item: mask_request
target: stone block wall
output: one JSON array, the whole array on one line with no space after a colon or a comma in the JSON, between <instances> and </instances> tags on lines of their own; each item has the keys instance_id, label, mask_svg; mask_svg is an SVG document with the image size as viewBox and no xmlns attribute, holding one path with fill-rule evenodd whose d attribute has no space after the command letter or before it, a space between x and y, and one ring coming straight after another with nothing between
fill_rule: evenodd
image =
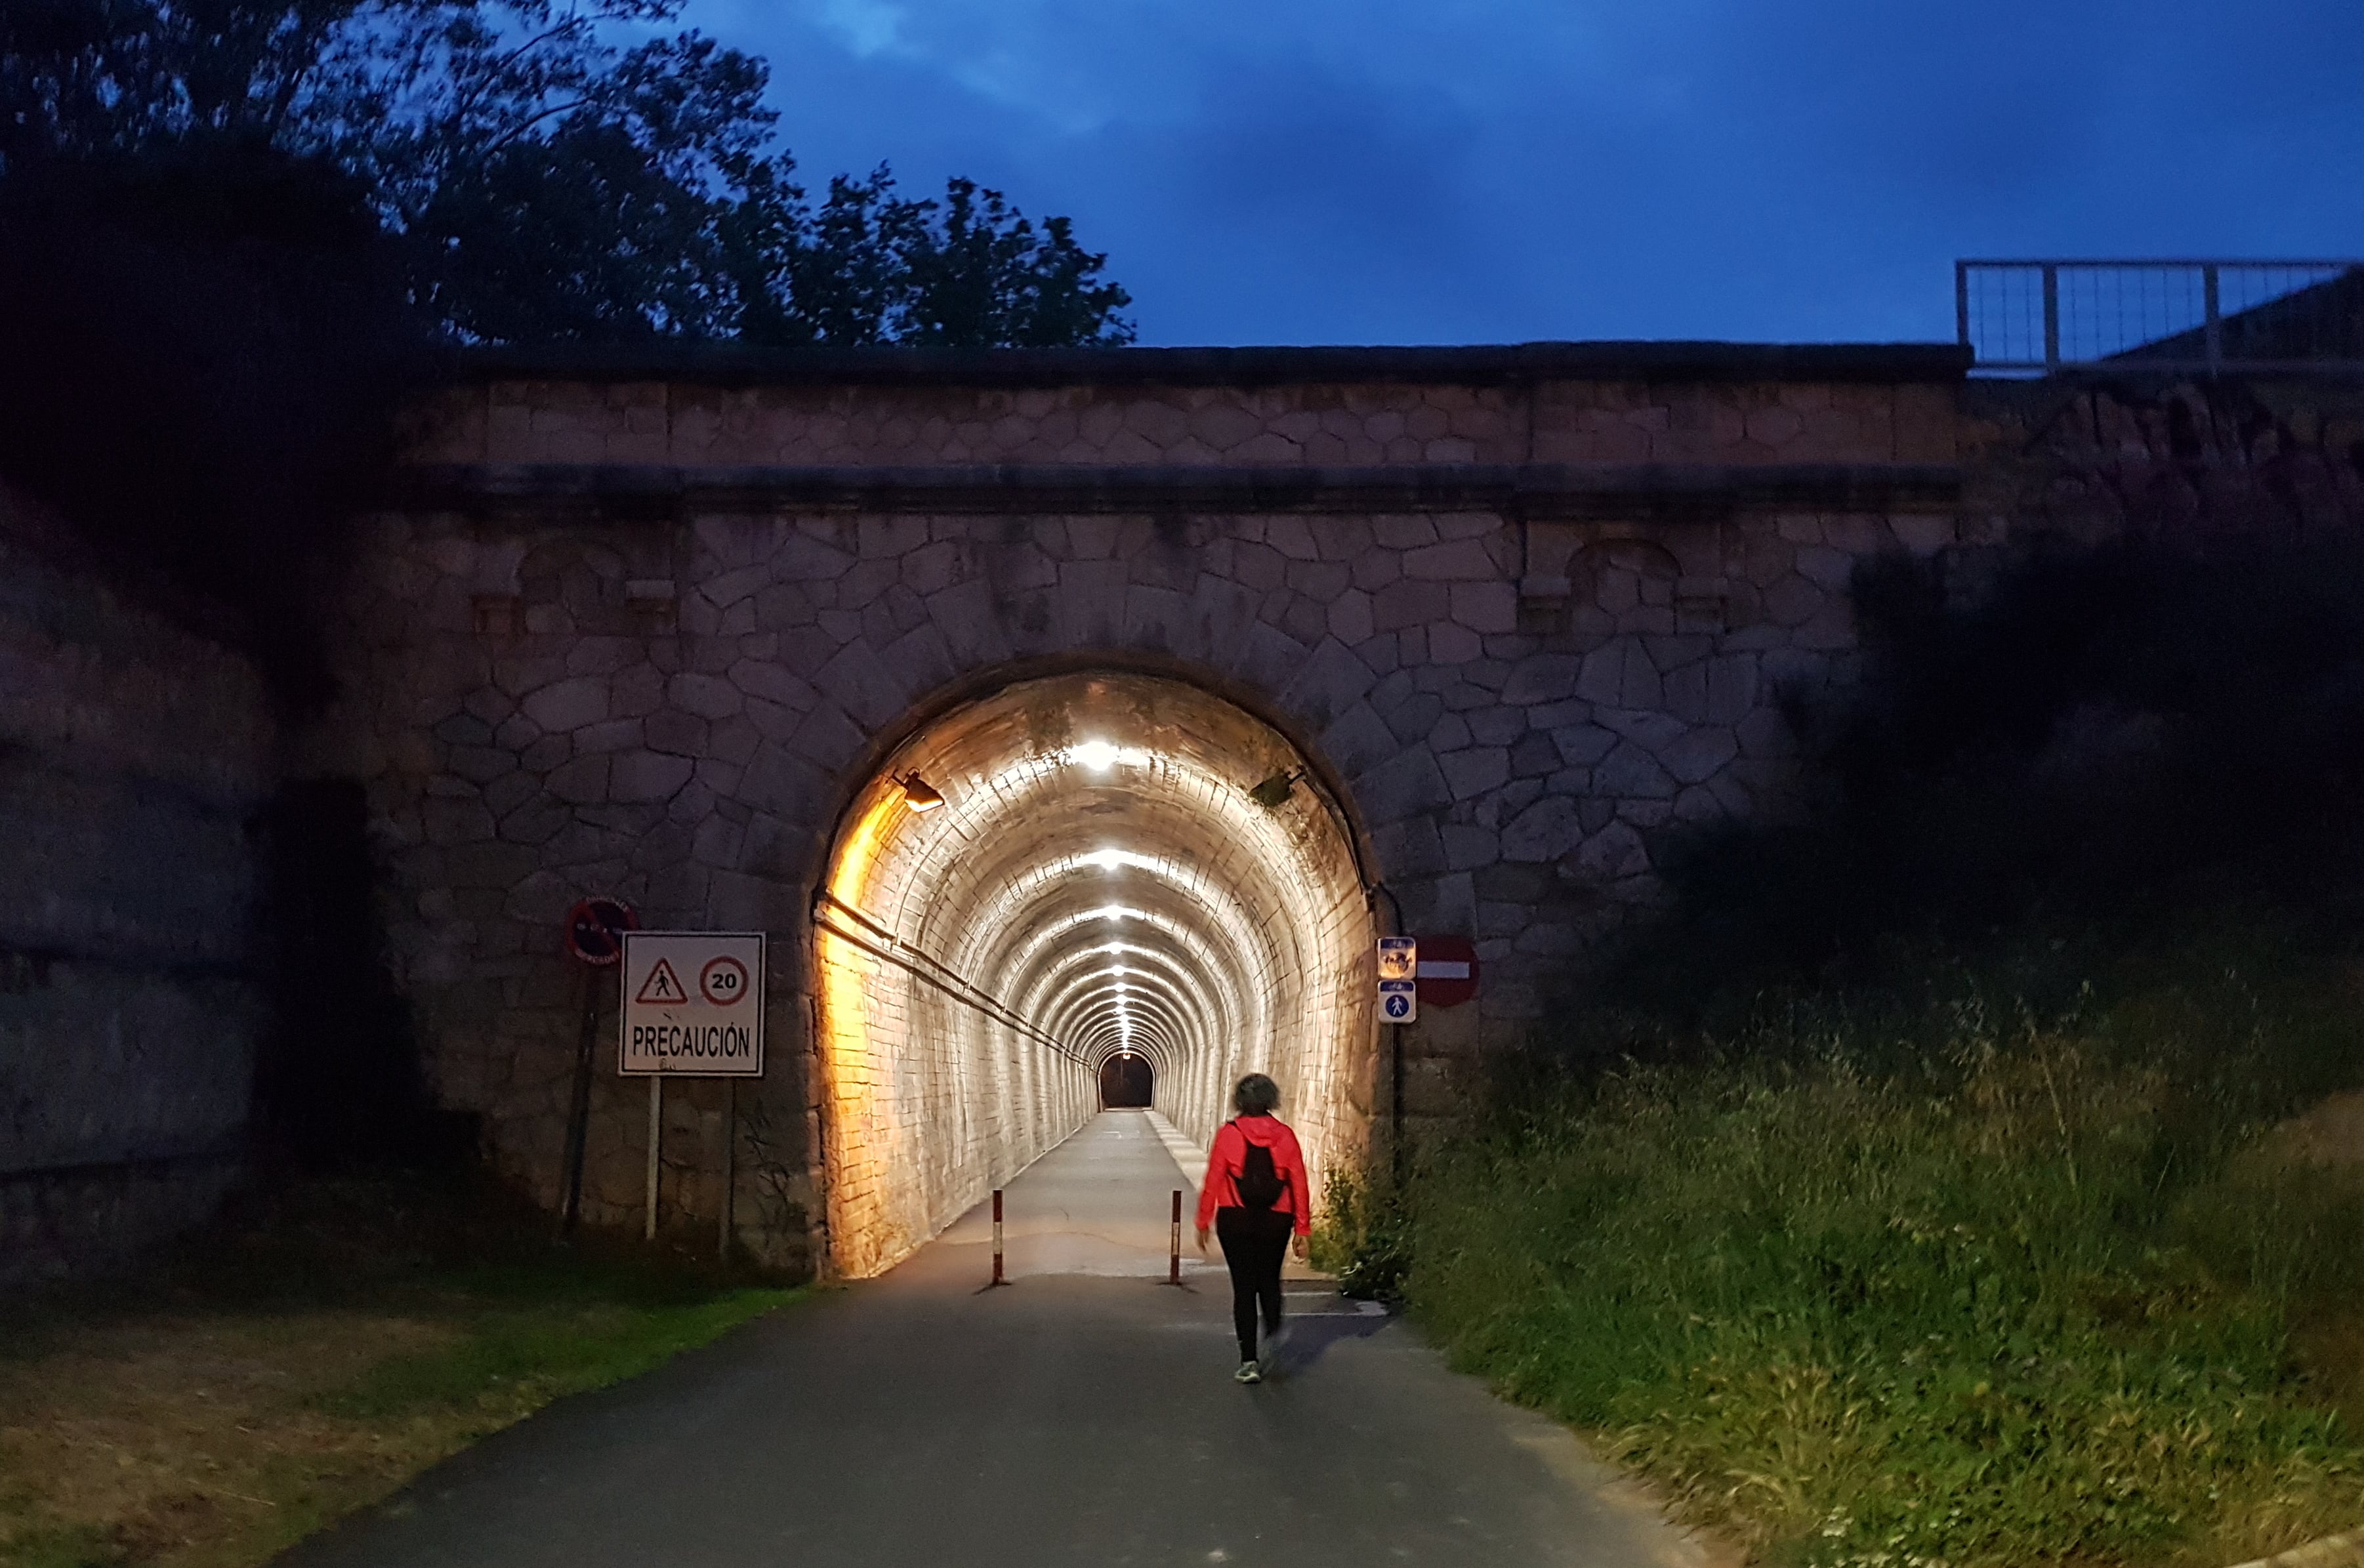
<instances>
[{"instance_id":1,"label":"stone block wall","mask_svg":"<svg viewBox=\"0 0 2364 1568\"><path fill-rule=\"evenodd\" d=\"M2061 381L1973 383L1965 392L1963 439L1968 488L1963 510L1988 536L2050 534L2082 541L2130 537L2182 544L2241 536L2283 540L2351 525L2364 514L2364 389L2332 382L2230 378L2212 383L2127 375Z\"/></svg>"},{"instance_id":2,"label":"stone block wall","mask_svg":"<svg viewBox=\"0 0 2364 1568\"><path fill-rule=\"evenodd\" d=\"M264 999L252 973L261 862L249 827L273 784L275 729L258 674L240 655L111 588L58 526L28 503L0 491L0 883L10 894L0 905L0 1284L121 1262L209 1214L240 1173Z\"/></svg>"},{"instance_id":3,"label":"stone block wall","mask_svg":"<svg viewBox=\"0 0 2364 1568\"><path fill-rule=\"evenodd\" d=\"M1817 365L1793 378L1619 376L1483 384L739 386L675 379L495 379L452 393L419 458L415 499L376 519L343 617L349 704L316 738L310 766L368 780L385 857L389 931L445 1099L482 1114L497 1161L545 1191L554 1178L576 984L557 951L557 916L588 891L630 897L654 923L775 934L774 1077L752 1096L779 1138L777 1185L808 1227L824 1207L825 1082L815 1057L809 908L838 822L892 749L950 707L1026 675L1090 668L1157 673L1203 687L1273 725L1332 782L1410 929L1474 936L1487 969L1478 1002L1423 1020L1411 1040L1416 1099L1448 1095L1455 1062L1531 1027L1580 952L1656 899L1658 844L1685 824L1786 808L1798 781L1781 701L1854 678L1849 573L1868 554L1955 549L1963 536L1943 474L1956 454L1953 369ZM595 1211L621 1218L639 1200L632 1101L603 1075Z\"/></svg>"}]
</instances>

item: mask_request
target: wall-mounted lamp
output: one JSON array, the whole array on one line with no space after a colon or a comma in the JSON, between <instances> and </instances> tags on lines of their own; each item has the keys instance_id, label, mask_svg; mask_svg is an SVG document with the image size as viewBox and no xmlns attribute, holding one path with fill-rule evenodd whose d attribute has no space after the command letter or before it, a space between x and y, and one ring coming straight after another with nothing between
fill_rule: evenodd
<instances>
[{"instance_id":1,"label":"wall-mounted lamp","mask_svg":"<svg viewBox=\"0 0 2364 1568\"><path fill-rule=\"evenodd\" d=\"M896 782L900 785L905 803L914 813L925 813L942 806L946 803L944 795L914 773L898 776Z\"/></svg>"},{"instance_id":2,"label":"wall-mounted lamp","mask_svg":"<svg viewBox=\"0 0 2364 1568\"><path fill-rule=\"evenodd\" d=\"M1305 776L1301 770L1292 772L1285 770L1272 774L1247 790L1247 794L1252 802L1266 809L1276 809L1289 799L1298 782Z\"/></svg>"}]
</instances>

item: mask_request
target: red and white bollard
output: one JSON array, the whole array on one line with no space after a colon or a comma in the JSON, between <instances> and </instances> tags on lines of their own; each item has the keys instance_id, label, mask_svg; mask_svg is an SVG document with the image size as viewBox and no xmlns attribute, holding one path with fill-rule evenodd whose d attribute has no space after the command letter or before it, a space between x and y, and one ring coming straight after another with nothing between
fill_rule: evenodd
<instances>
[{"instance_id":1,"label":"red and white bollard","mask_svg":"<svg viewBox=\"0 0 2364 1568\"><path fill-rule=\"evenodd\" d=\"M991 1285L1006 1284L1004 1262L1004 1196L1002 1189L995 1189L992 1194L993 1227L993 1265Z\"/></svg>"},{"instance_id":2,"label":"red and white bollard","mask_svg":"<svg viewBox=\"0 0 2364 1568\"><path fill-rule=\"evenodd\" d=\"M1168 1284L1174 1285L1181 1284L1181 1253L1184 1192L1176 1188L1172 1194L1169 1269Z\"/></svg>"}]
</instances>

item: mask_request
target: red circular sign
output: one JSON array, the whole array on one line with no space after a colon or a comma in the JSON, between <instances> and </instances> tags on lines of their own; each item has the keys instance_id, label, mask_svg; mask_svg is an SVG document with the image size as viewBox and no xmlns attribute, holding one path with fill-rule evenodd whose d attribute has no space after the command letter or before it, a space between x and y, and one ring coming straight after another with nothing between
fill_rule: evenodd
<instances>
[{"instance_id":1,"label":"red circular sign","mask_svg":"<svg viewBox=\"0 0 2364 1568\"><path fill-rule=\"evenodd\" d=\"M1421 936L1418 943L1417 994L1422 1006L1446 1008L1466 1003L1477 994L1480 966L1474 942L1467 938Z\"/></svg>"},{"instance_id":2,"label":"red circular sign","mask_svg":"<svg viewBox=\"0 0 2364 1568\"><path fill-rule=\"evenodd\" d=\"M619 900L604 897L588 897L578 902L566 915L564 940L570 952L581 962L597 966L610 966L621 961L623 933L638 929L637 916L630 906Z\"/></svg>"},{"instance_id":3,"label":"red circular sign","mask_svg":"<svg viewBox=\"0 0 2364 1568\"><path fill-rule=\"evenodd\" d=\"M700 991L708 1003L716 1006L734 1006L745 998L748 988L748 973L745 966L734 958L725 955L711 959L702 968L699 978Z\"/></svg>"}]
</instances>

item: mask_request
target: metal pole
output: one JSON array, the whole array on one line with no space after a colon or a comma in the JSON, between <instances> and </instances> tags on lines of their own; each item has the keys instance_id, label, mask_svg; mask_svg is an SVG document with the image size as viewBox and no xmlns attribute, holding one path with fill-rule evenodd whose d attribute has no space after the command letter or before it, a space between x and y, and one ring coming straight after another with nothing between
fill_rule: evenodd
<instances>
[{"instance_id":1,"label":"metal pole","mask_svg":"<svg viewBox=\"0 0 2364 1568\"><path fill-rule=\"evenodd\" d=\"M652 1241L656 1238L659 1194L663 1092L663 1074L652 1074L649 1079L648 1148L645 1184L646 1203L644 1240Z\"/></svg>"},{"instance_id":2,"label":"metal pole","mask_svg":"<svg viewBox=\"0 0 2364 1568\"><path fill-rule=\"evenodd\" d=\"M720 1214L717 1257L726 1262L730 1260L733 1231L734 1209L735 1142L737 1079L726 1079L726 1104L722 1131Z\"/></svg>"},{"instance_id":3,"label":"metal pole","mask_svg":"<svg viewBox=\"0 0 2364 1568\"><path fill-rule=\"evenodd\" d=\"M2223 328L2219 270L2213 263L2202 267L2203 301L2205 324L2204 336L2207 373L2213 378L2221 373L2223 362Z\"/></svg>"},{"instance_id":4,"label":"metal pole","mask_svg":"<svg viewBox=\"0 0 2364 1568\"><path fill-rule=\"evenodd\" d=\"M562 1174L561 1236L571 1233L578 1222L584 1173L601 971L586 966L585 971L582 1018L572 1085Z\"/></svg>"},{"instance_id":5,"label":"metal pole","mask_svg":"<svg viewBox=\"0 0 2364 1568\"><path fill-rule=\"evenodd\" d=\"M1403 1025L1389 1025L1391 1039L1391 1167L1396 1184L1400 1187L1404 1172L1404 1132L1405 1114Z\"/></svg>"},{"instance_id":6,"label":"metal pole","mask_svg":"<svg viewBox=\"0 0 2364 1568\"><path fill-rule=\"evenodd\" d=\"M1957 343L1964 348L1971 347L1970 303L1968 263L1958 261L1956 264L1956 291Z\"/></svg>"},{"instance_id":7,"label":"metal pole","mask_svg":"<svg viewBox=\"0 0 2364 1568\"><path fill-rule=\"evenodd\" d=\"M1003 1239L1004 1235L1004 1195L1002 1189L994 1189L992 1195L993 1225L993 1265L991 1284L998 1286L1005 1284Z\"/></svg>"},{"instance_id":8,"label":"metal pole","mask_svg":"<svg viewBox=\"0 0 2364 1568\"><path fill-rule=\"evenodd\" d=\"M2060 362L2060 313L2058 285L2058 269L2056 264L2046 263L2041 268L2045 339L2045 366L2047 371L2057 370Z\"/></svg>"},{"instance_id":9,"label":"metal pole","mask_svg":"<svg viewBox=\"0 0 2364 1568\"><path fill-rule=\"evenodd\" d=\"M1181 1252L1182 1221L1184 1194L1181 1189L1175 1189L1172 1194L1170 1257L1168 1284L1181 1284Z\"/></svg>"}]
</instances>

